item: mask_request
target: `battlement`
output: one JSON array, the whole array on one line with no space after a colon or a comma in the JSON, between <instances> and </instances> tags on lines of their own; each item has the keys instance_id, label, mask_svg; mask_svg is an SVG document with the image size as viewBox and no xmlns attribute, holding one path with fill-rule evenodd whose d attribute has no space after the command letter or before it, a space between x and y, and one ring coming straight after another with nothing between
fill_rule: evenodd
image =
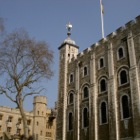
<instances>
[{"instance_id":1,"label":"battlement","mask_svg":"<svg viewBox=\"0 0 140 140\"><path fill-rule=\"evenodd\" d=\"M47 104L47 98L44 96L36 96L35 95L33 104L39 103L43 104Z\"/></svg>"},{"instance_id":2,"label":"battlement","mask_svg":"<svg viewBox=\"0 0 140 140\"><path fill-rule=\"evenodd\" d=\"M138 33L139 35L138 30L137 31L136 33L135 29L138 29L140 28L140 15L136 17L135 20L132 20L128 22L123 26L120 27L113 32L106 36L108 37L104 38L103 38L94 44L91 45L90 50L91 51L95 51L97 47L99 47L105 44L106 43L108 43L112 41L112 39L117 40L117 39L122 37L123 38L127 36L128 36L129 32L131 31L135 37ZM80 56L85 54L85 52L88 52L86 48L82 53L78 54L79 58ZM139 31L140 33L140 30Z\"/></svg>"},{"instance_id":3,"label":"battlement","mask_svg":"<svg viewBox=\"0 0 140 140\"><path fill-rule=\"evenodd\" d=\"M16 114L17 115L21 115L19 109L15 108L11 108L6 106L0 106L0 111L1 113L0 114L6 114L4 113L11 114L11 116ZM33 116L33 114L34 113L30 112L25 111L26 115L29 116Z\"/></svg>"},{"instance_id":4,"label":"battlement","mask_svg":"<svg viewBox=\"0 0 140 140\"><path fill-rule=\"evenodd\" d=\"M140 15L135 18L136 19L136 23L140 23Z\"/></svg>"},{"instance_id":5,"label":"battlement","mask_svg":"<svg viewBox=\"0 0 140 140\"><path fill-rule=\"evenodd\" d=\"M97 48L103 46L107 46L104 44L107 44L113 40L115 41L115 40L117 41L119 39L123 39L121 38L127 37L130 31L134 34L132 35L135 36L140 33L140 29L138 34L138 29L137 32L133 30L140 28L140 15L136 17L135 20L132 20L128 22L123 26L120 27L113 32L107 35L106 38L103 38L97 42L93 44L88 48L87 48L78 54L77 57L73 58L68 62L71 63L72 63L77 60L81 57L82 57L88 53L96 51Z\"/></svg>"}]
</instances>

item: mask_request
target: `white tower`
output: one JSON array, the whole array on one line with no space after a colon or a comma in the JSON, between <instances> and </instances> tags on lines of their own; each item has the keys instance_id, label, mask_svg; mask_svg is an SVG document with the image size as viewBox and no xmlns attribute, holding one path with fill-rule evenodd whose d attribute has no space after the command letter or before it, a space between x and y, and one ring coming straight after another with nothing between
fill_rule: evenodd
<instances>
[{"instance_id":1,"label":"white tower","mask_svg":"<svg viewBox=\"0 0 140 140\"><path fill-rule=\"evenodd\" d=\"M67 69L68 64L71 60L72 58L76 58L78 53L78 48L79 48L75 43L75 41L74 41L70 38L72 26L69 22L66 26L66 27L68 31L67 33L68 37L64 41L59 48L58 47L60 53L59 60L59 79L58 86L59 84L58 91L58 100L57 113L57 117L56 134L56 139L59 140L65 140L66 138L66 115L67 97L67 76L68 67Z\"/></svg>"}]
</instances>

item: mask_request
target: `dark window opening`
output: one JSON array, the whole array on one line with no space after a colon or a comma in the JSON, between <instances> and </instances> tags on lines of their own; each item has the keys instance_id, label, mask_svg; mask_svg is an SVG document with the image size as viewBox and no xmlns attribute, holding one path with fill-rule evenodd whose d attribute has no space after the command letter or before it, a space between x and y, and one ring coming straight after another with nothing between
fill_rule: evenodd
<instances>
[{"instance_id":1,"label":"dark window opening","mask_svg":"<svg viewBox=\"0 0 140 140\"><path fill-rule=\"evenodd\" d=\"M88 98L89 94L89 92L88 87L85 87L84 90L84 98Z\"/></svg>"},{"instance_id":2,"label":"dark window opening","mask_svg":"<svg viewBox=\"0 0 140 140\"><path fill-rule=\"evenodd\" d=\"M40 135L42 135L42 131L40 131Z\"/></svg>"},{"instance_id":3,"label":"dark window opening","mask_svg":"<svg viewBox=\"0 0 140 140\"><path fill-rule=\"evenodd\" d=\"M21 129L18 128L17 130L17 134L20 135L21 133Z\"/></svg>"},{"instance_id":4,"label":"dark window opening","mask_svg":"<svg viewBox=\"0 0 140 140\"><path fill-rule=\"evenodd\" d=\"M123 50L122 48L119 48L118 53L119 59L124 57Z\"/></svg>"},{"instance_id":5,"label":"dark window opening","mask_svg":"<svg viewBox=\"0 0 140 140\"><path fill-rule=\"evenodd\" d=\"M69 130L72 130L73 128L73 118L72 113L69 113Z\"/></svg>"},{"instance_id":6,"label":"dark window opening","mask_svg":"<svg viewBox=\"0 0 140 140\"><path fill-rule=\"evenodd\" d=\"M100 60L100 68L104 67L104 59L102 57Z\"/></svg>"},{"instance_id":7,"label":"dark window opening","mask_svg":"<svg viewBox=\"0 0 140 140\"><path fill-rule=\"evenodd\" d=\"M84 67L84 76L88 75L88 72L87 67Z\"/></svg>"},{"instance_id":8,"label":"dark window opening","mask_svg":"<svg viewBox=\"0 0 140 140\"><path fill-rule=\"evenodd\" d=\"M106 80L104 79L102 79L100 83L100 87L101 91L102 92L106 91Z\"/></svg>"},{"instance_id":9,"label":"dark window opening","mask_svg":"<svg viewBox=\"0 0 140 140\"><path fill-rule=\"evenodd\" d=\"M129 104L128 97L126 95L122 97L122 107L123 119L131 117L130 116Z\"/></svg>"},{"instance_id":10,"label":"dark window opening","mask_svg":"<svg viewBox=\"0 0 140 140\"><path fill-rule=\"evenodd\" d=\"M107 114L106 103L104 101L101 105L101 121L102 125L103 123L107 123Z\"/></svg>"},{"instance_id":11,"label":"dark window opening","mask_svg":"<svg viewBox=\"0 0 140 140\"><path fill-rule=\"evenodd\" d=\"M120 83L123 84L127 83L127 74L125 70L124 70L120 72Z\"/></svg>"},{"instance_id":12,"label":"dark window opening","mask_svg":"<svg viewBox=\"0 0 140 140\"><path fill-rule=\"evenodd\" d=\"M88 109L86 108L84 108L83 115L83 125L84 127L88 127L89 123L88 114Z\"/></svg>"},{"instance_id":13,"label":"dark window opening","mask_svg":"<svg viewBox=\"0 0 140 140\"><path fill-rule=\"evenodd\" d=\"M72 104L74 99L73 94L74 93L70 93L69 98L69 103Z\"/></svg>"},{"instance_id":14,"label":"dark window opening","mask_svg":"<svg viewBox=\"0 0 140 140\"><path fill-rule=\"evenodd\" d=\"M27 120L27 125L31 125L31 120Z\"/></svg>"},{"instance_id":15,"label":"dark window opening","mask_svg":"<svg viewBox=\"0 0 140 140\"><path fill-rule=\"evenodd\" d=\"M11 127L7 127L7 132L10 133L11 133Z\"/></svg>"},{"instance_id":16,"label":"dark window opening","mask_svg":"<svg viewBox=\"0 0 140 140\"><path fill-rule=\"evenodd\" d=\"M0 119L1 121L3 117L4 116L0 114Z\"/></svg>"},{"instance_id":17,"label":"dark window opening","mask_svg":"<svg viewBox=\"0 0 140 140\"><path fill-rule=\"evenodd\" d=\"M22 120L20 117L18 120L18 124L21 124Z\"/></svg>"},{"instance_id":18,"label":"dark window opening","mask_svg":"<svg viewBox=\"0 0 140 140\"><path fill-rule=\"evenodd\" d=\"M71 84L74 80L74 77L72 73L70 76L70 82Z\"/></svg>"},{"instance_id":19,"label":"dark window opening","mask_svg":"<svg viewBox=\"0 0 140 140\"><path fill-rule=\"evenodd\" d=\"M13 119L14 118L10 116L8 119L8 122L12 122Z\"/></svg>"}]
</instances>

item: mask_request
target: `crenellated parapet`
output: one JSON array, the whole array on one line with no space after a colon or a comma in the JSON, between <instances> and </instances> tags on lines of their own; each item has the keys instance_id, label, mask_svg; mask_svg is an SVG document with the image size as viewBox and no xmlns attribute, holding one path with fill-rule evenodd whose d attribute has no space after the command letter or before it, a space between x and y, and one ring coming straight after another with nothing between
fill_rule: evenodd
<instances>
[{"instance_id":1,"label":"crenellated parapet","mask_svg":"<svg viewBox=\"0 0 140 140\"><path fill-rule=\"evenodd\" d=\"M43 104L47 104L47 101L46 96L35 96L34 99L34 104L39 103Z\"/></svg>"},{"instance_id":2,"label":"crenellated parapet","mask_svg":"<svg viewBox=\"0 0 140 140\"><path fill-rule=\"evenodd\" d=\"M79 53L77 45L69 37L71 32L68 32L68 37L59 48L60 54L59 77L59 91L57 111L57 139L68 140L75 139L79 140L90 139L103 140L107 139L114 140L121 140L129 138L138 138L137 140L140 138L140 114L140 108L139 110L140 102L139 88L140 80L140 21L140 16L136 16L135 20L130 21L123 26L120 27L113 32L109 34L104 38L102 38L98 41ZM86 115L89 119L88 130L84 123L84 119L87 120ZM53 112L49 120L53 120L54 116ZM68 27L71 29L72 25L68 23Z\"/></svg>"},{"instance_id":3,"label":"crenellated parapet","mask_svg":"<svg viewBox=\"0 0 140 140\"><path fill-rule=\"evenodd\" d=\"M95 51L99 48L98 47L104 46L102 47L106 47L106 44L108 44L113 41L114 42L115 42L122 39L122 41L125 37L126 39L130 31L134 34L132 35L135 36L139 33L140 33L140 28L137 27L140 25L140 16L138 16L134 19L136 20L132 20L128 22L123 26L120 27L113 32L107 35L106 38L103 38L97 42L93 44L88 48L87 48L78 54L76 58L71 59L69 62L71 63L76 60L81 58L83 56L91 52L97 52ZM138 30L135 30L136 29Z\"/></svg>"}]
</instances>

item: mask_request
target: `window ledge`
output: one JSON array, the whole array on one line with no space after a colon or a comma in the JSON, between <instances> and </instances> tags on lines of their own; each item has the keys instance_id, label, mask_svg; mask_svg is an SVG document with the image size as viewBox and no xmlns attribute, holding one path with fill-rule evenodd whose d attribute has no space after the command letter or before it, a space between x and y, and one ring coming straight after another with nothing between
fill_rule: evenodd
<instances>
[{"instance_id":1,"label":"window ledge","mask_svg":"<svg viewBox=\"0 0 140 140\"><path fill-rule=\"evenodd\" d=\"M97 69L99 70L101 70L106 67L104 66L99 68Z\"/></svg>"},{"instance_id":2,"label":"window ledge","mask_svg":"<svg viewBox=\"0 0 140 140\"><path fill-rule=\"evenodd\" d=\"M122 57L117 59L117 61L119 61L126 58L125 57L125 56Z\"/></svg>"},{"instance_id":3,"label":"window ledge","mask_svg":"<svg viewBox=\"0 0 140 140\"><path fill-rule=\"evenodd\" d=\"M106 125L109 123L107 122L106 123L102 123L98 124L101 126Z\"/></svg>"},{"instance_id":4,"label":"window ledge","mask_svg":"<svg viewBox=\"0 0 140 140\"><path fill-rule=\"evenodd\" d=\"M89 99L89 97L85 98L84 99L83 97L82 102L90 100Z\"/></svg>"},{"instance_id":5,"label":"window ledge","mask_svg":"<svg viewBox=\"0 0 140 140\"><path fill-rule=\"evenodd\" d=\"M121 121L129 120L133 117L129 117L127 118L121 118Z\"/></svg>"},{"instance_id":6,"label":"window ledge","mask_svg":"<svg viewBox=\"0 0 140 140\"><path fill-rule=\"evenodd\" d=\"M127 83L121 84L119 84L119 88L120 87L124 86L130 83L128 81Z\"/></svg>"}]
</instances>

